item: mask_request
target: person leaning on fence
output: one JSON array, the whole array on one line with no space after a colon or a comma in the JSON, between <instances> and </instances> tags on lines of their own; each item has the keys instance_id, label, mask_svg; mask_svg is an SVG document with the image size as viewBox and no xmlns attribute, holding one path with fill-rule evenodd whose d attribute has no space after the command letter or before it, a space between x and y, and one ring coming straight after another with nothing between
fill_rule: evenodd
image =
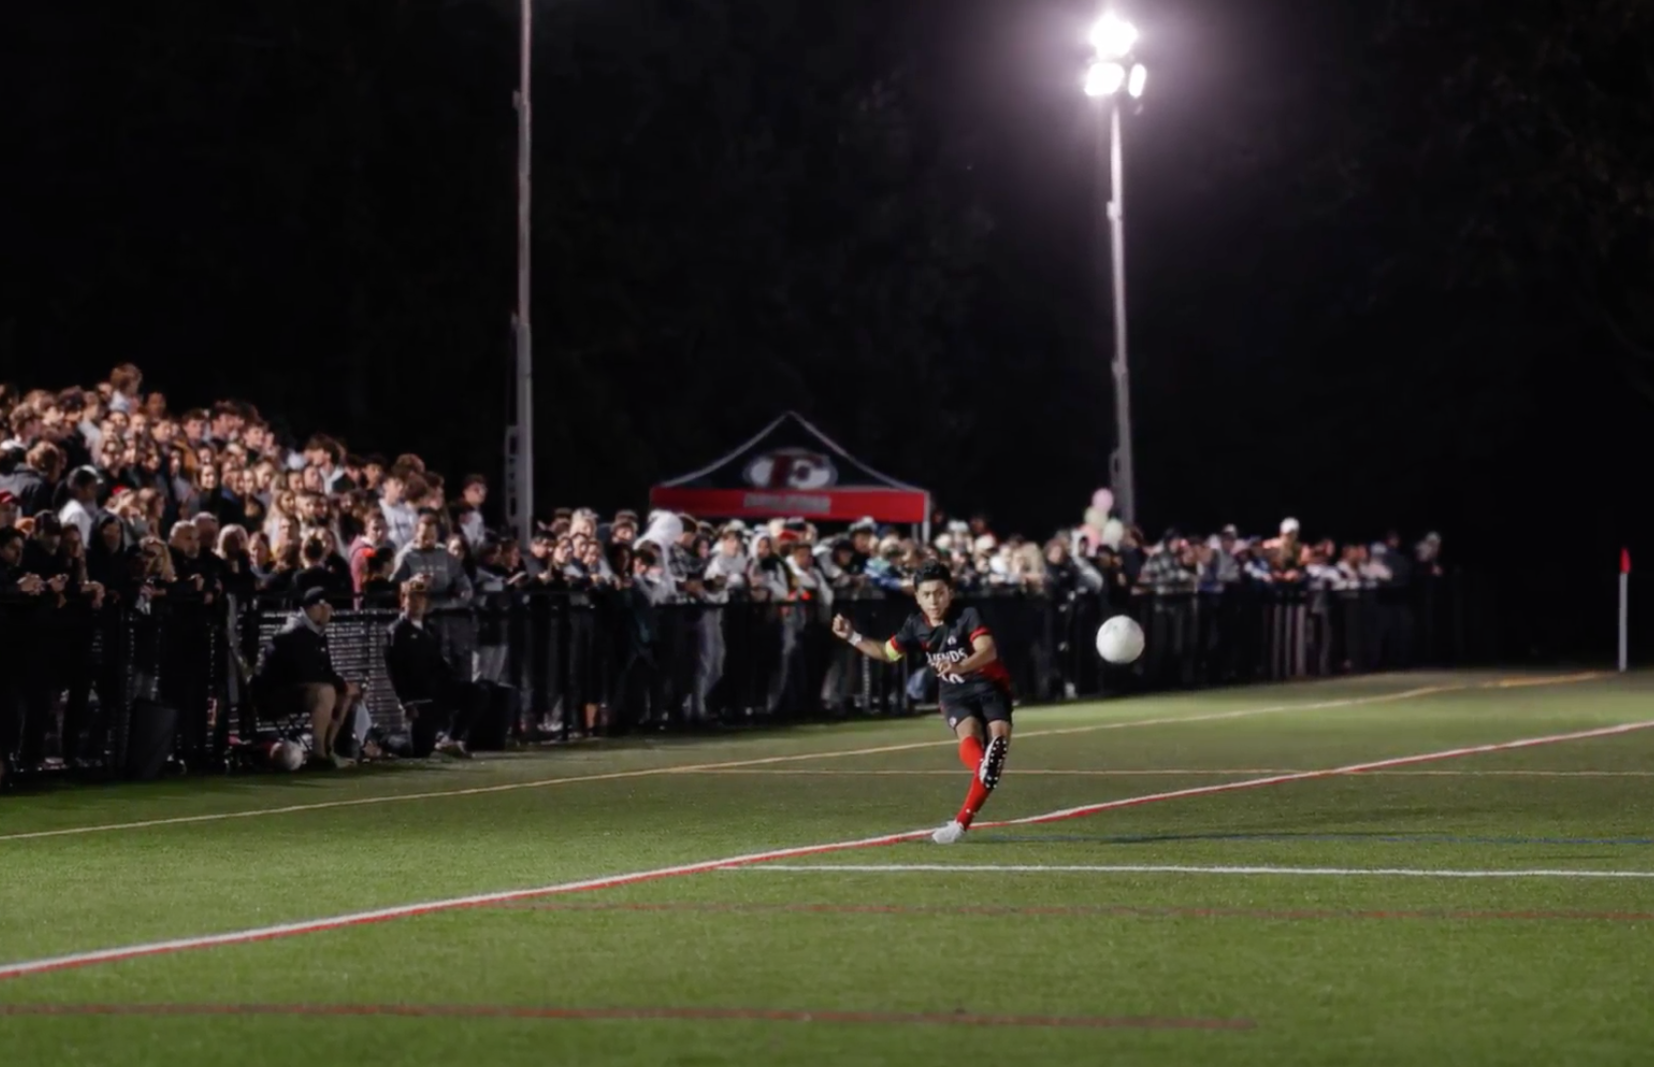
<instances>
[{"instance_id":1,"label":"person leaning on fence","mask_svg":"<svg viewBox=\"0 0 1654 1067\"><path fill-rule=\"evenodd\" d=\"M474 591L460 559L456 559L439 541L439 515L433 510L427 509L420 512L414 528L413 540L400 551L392 578L399 584L417 577L422 578L429 596L441 604L470 600Z\"/></svg>"},{"instance_id":2,"label":"person leaning on fence","mask_svg":"<svg viewBox=\"0 0 1654 1067\"><path fill-rule=\"evenodd\" d=\"M14 527L0 528L0 644L23 665L37 663L47 650L40 647L38 618L51 591L42 577L23 568L26 534ZM0 784L4 784L14 765L13 760L21 741L26 705L35 685L36 671L13 668L0 671Z\"/></svg>"},{"instance_id":3,"label":"person leaning on fence","mask_svg":"<svg viewBox=\"0 0 1654 1067\"><path fill-rule=\"evenodd\" d=\"M343 679L334 669L324 633L333 613L325 591L314 588L306 591L300 599L300 608L270 640L254 684L256 696L267 716L282 718L303 714L310 721L313 738L312 758L317 762L339 766L347 762L335 754L334 745L348 707L360 693L360 687Z\"/></svg>"},{"instance_id":4,"label":"person leaning on fence","mask_svg":"<svg viewBox=\"0 0 1654 1067\"><path fill-rule=\"evenodd\" d=\"M386 664L392 688L411 724L412 756L425 759L435 750L459 758L470 758L464 743L481 701L486 700L486 693L471 683L461 680L443 653L440 641L424 624L431 600L428 583L419 577L405 582L401 588L402 613L389 628Z\"/></svg>"},{"instance_id":5,"label":"person leaning on fence","mask_svg":"<svg viewBox=\"0 0 1654 1067\"><path fill-rule=\"evenodd\" d=\"M390 579L396 564L394 548L385 547L364 552L362 556L366 571L358 593L358 606L369 609L394 607L399 601L399 587Z\"/></svg>"}]
</instances>

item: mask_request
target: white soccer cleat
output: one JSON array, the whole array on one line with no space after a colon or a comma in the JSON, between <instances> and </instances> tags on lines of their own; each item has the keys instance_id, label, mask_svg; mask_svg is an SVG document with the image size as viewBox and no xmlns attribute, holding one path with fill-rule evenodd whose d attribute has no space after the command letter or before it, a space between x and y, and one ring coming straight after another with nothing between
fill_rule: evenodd
<instances>
[{"instance_id":1,"label":"white soccer cleat","mask_svg":"<svg viewBox=\"0 0 1654 1067\"><path fill-rule=\"evenodd\" d=\"M958 842L967 829L959 820L953 820L933 833L931 838L934 843L945 845Z\"/></svg>"}]
</instances>

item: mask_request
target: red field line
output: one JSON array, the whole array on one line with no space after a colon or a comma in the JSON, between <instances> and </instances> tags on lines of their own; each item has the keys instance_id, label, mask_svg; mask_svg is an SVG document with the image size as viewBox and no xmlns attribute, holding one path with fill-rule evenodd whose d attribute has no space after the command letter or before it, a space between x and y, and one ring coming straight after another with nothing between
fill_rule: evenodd
<instances>
[{"instance_id":1,"label":"red field line","mask_svg":"<svg viewBox=\"0 0 1654 1067\"><path fill-rule=\"evenodd\" d=\"M629 1007L595 1008L496 1005L386 1004L38 1004L0 1005L0 1017L62 1017L117 1016L158 1017L221 1016L399 1017L412 1018L552 1020L564 1021L655 1020L699 1022L726 1021L884 1025L958 1025L992 1027L1187 1030L1246 1030L1256 1028L1254 1019L1152 1017L1060 1016L970 1013L965 1011L938 1013L698 1007Z\"/></svg>"},{"instance_id":2,"label":"red field line","mask_svg":"<svg viewBox=\"0 0 1654 1067\"><path fill-rule=\"evenodd\" d=\"M166 954L238 944L247 944L468 908L635 885L646 882L831 853L911 842L929 837L931 830L923 829L850 840L754 852L736 856L535 887L494 892L387 907L308 920L78 952L64 955L0 964L0 980ZM1031 816L976 824L980 829L1043 824L1169 800L1219 794L1498 752L1621 735L1654 727L1653 719L1586 730L1506 741L1372 761L1321 770L1220 783L1118 799Z\"/></svg>"},{"instance_id":3,"label":"red field line","mask_svg":"<svg viewBox=\"0 0 1654 1067\"><path fill-rule=\"evenodd\" d=\"M982 917L1008 916L1047 917L1220 918L1303 921L1318 920L1565 921L1654 922L1654 912L1551 910L1508 911L1443 909L1399 910L1319 909L1269 909L1175 906L1093 905L1056 906L934 905L809 903L686 902L509 902L495 906L501 909L556 912L591 912L781 914L842 914Z\"/></svg>"}]
</instances>

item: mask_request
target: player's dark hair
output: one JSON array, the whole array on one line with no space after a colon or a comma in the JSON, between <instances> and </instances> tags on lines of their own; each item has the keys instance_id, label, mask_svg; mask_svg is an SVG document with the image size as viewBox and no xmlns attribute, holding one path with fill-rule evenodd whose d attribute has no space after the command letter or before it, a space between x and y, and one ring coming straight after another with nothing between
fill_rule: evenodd
<instances>
[{"instance_id":1,"label":"player's dark hair","mask_svg":"<svg viewBox=\"0 0 1654 1067\"><path fill-rule=\"evenodd\" d=\"M928 581L940 581L951 587L953 583L953 576L949 567L939 561L931 560L921 565L913 577L915 588Z\"/></svg>"}]
</instances>

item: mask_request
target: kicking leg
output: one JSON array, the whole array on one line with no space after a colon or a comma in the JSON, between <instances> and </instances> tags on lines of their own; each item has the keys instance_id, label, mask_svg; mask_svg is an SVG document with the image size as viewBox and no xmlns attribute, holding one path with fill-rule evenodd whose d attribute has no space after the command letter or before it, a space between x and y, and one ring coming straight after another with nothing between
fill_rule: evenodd
<instances>
[{"instance_id":1,"label":"kicking leg","mask_svg":"<svg viewBox=\"0 0 1654 1067\"><path fill-rule=\"evenodd\" d=\"M968 828L988 796L997 786L1001 778L1010 740L1011 724L1007 721L991 721L987 723L988 740L974 769L974 779L965 801L956 819L963 827Z\"/></svg>"},{"instance_id":2,"label":"kicking leg","mask_svg":"<svg viewBox=\"0 0 1654 1067\"><path fill-rule=\"evenodd\" d=\"M974 776L963 805L954 819L932 835L932 840L942 845L957 842L971 824L989 795L997 785L1001 776L1010 738L1011 724L1008 720L997 720L986 723L986 743L984 743L984 725L981 719L972 716L958 720L954 727L959 740L959 759Z\"/></svg>"}]
</instances>

